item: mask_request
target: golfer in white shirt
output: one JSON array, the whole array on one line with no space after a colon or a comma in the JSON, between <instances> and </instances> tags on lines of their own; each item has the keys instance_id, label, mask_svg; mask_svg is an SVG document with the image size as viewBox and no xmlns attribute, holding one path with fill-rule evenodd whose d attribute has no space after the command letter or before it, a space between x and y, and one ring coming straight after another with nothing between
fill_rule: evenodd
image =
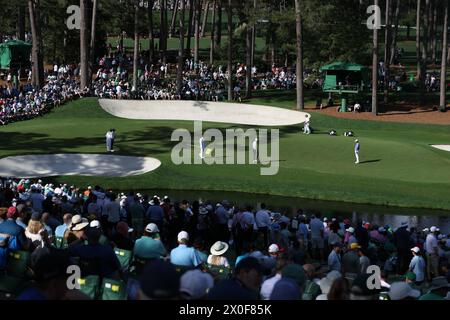
<instances>
[{"instance_id":1,"label":"golfer in white shirt","mask_svg":"<svg viewBox=\"0 0 450 320\"><path fill-rule=\"evenodd\" d=\"M258 139L256 136L252 143L253 155L253 163L257 163L258 161Z\"/></svg>"}]
</instances>

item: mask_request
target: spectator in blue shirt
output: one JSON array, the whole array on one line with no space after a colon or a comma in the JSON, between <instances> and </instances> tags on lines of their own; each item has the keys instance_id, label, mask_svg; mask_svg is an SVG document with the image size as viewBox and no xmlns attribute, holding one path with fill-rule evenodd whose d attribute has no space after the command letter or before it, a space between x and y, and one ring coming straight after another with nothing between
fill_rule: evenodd
<instances>
[{"instance_id":1,"label":"spectator in blue shirt","mask_svg":"<svg viewBox=\"0 0 450 320\"><path fill-rule=\"evenodd\" d=\"M157 197L154 197L152 201L151 200L150 205L146 213L147 217L148 218L150 223L154 223L155 224L160 228L162 227L162 223L164 218L164 210L161 208L160 203Z\"/></svg>"},{"instance_id":2,"label":"spectator in blue shirt","mask_svg":"<svg viewBox=\"0 0 450 320\"><path fill-rule=\"evenodd\" d=\"M11 207L5 212L2 211L0 218L4 220L0 225L0 234L6 234L17 238L18 241L21 248L25 248L27 244L27 240L24 233L24 229L15 222L17 211L16 207Z\"/></svg>"},{"instance_id":3,"label":"spectator in blue shirt","mask_svg":"<svg viewBox=\"0 0 450 320\"><path fill-rule=\"evenodd\" d=\"M64 223L56 228L55 231L55 237L64 237L64 234L67 229L71 224L72 218L72 214L68 213L66 213L63 217L63 221Z\"/></svg>"},{"instance_id":4,"label":"spectator in blue shirt","mask_svg":"<svg viewBox=\"0 0 450 320\"><path fill-rule=\"evenodd\" d=\"M328 258L328 264L330 271L336 270L335 271L341 272L342 268L341 263L340 250L341 252L341 244L337 242L333 244L333 249L329 255Z\"/></svg>"},{"instance_id":5,"label":"spectator in blue shirt","mask_svg":"<svg viewBox=\"0 0 450 320\"><path fill-rule=\"evenodd\" d=\"M181 266L190 267L194 268L201 264L201 260L197 253L195 249L187 246L189 239L189 234L185 231L181 231L178 235L177 239L178 239L179 246L173 249L170 254L170 260L172 264Z\"/></svg>"}]
</instances>

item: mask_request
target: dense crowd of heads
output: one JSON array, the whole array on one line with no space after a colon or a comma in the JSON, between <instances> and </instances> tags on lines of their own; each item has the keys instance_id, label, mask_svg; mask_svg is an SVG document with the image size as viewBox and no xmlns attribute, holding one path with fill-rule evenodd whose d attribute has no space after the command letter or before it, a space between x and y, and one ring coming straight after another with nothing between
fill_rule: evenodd
<instances>
[{"instance_id":1,"label":"dense crowd of heads","mask_svg":"<svg viewBox=\"0 0 450 320\"><path fill-rule=\"evenodd\" d=\"M29 286L18 294L19 299L61 298L74 299L87 298L88 291L68 290L66 269L69 264L81 267L82 277L94 276L114 284L123 299L269 299L273 300L414 299L448 299L449 283L450 239L435 226L419 231L405 222L398 226L378 226L366 221L337 217L324 217L299 211L297 215L292 216L270 211L263 203L256 209L251 206L235 205L225 200L218 203L181 200L173 202L168 196L160 197L131 192L126 194L103 189L98 186L79 189L74 186L45 184L40 180L23 180L2 179L0 193L0 237L3 250L14 252L27 252L31 255L30 268L35 272L28 278ZM371 266L378 266L381 272L374 277L381 285L375 289L368 287ZM0 269L9 271L8 255L0 255Z\"/></svg>"}]
</instances>

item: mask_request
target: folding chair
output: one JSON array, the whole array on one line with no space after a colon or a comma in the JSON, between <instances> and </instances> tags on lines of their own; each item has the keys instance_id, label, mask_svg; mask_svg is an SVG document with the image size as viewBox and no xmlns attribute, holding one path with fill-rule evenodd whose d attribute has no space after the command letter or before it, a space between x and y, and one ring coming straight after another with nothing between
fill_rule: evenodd
<instances>
[{"instance_id":1,"label":"folding chair","mask_svg":"<svg viewBox=\"0 0 450 320\"><path fill-rule=\"evenodd\" d=\"M18 278L23 279L27 278L27 274L30 261L30 253L27 251L10 251L7 264L7 275Z\"/></svg>"},{"instance_id":2,"label":"folding chair","mask_svg":"<svg viewBox=\"0 0 450 320\"><path fill-rule=\"evenodd\" d=\"M125 272L131 271L130 270L130 266L131 268L133 258L133 254L132 251L120 249L115 248L114 251L121 265L122 270Z\"/></svg>"},{"instance_id":3,"label":"folding chair","mask_svg":"<svg viewBox=\"0 0 450 320\"><path fill-rule=\"evenodd\" d=\"M209 271L213 276L216 280L221 280L230 278L231 272L230 268L222 266L217 266L209 264L208 263L205 267L207 271Z\"/></svg>"},{"instance_id":4,"label":"folding chair","mask_svg":"<svg viewBox=\"0 0 450 320\"><path fill-rule=\"evenodd\" d=\"M87 275L89 276L82 277L78 279L78 283L80 286L80 291L87 295L88 296L92 299L98 299L100 292L100 282L101 284L100 277L97 275Z\"/></svg>"},{"instance_id":5,"label":"folding chair","mask_svg":"<svg viewBox=\"0 0 450 320\"><path fill-rule=\"evenodd\" d=\"M101 292L102 292L101 296L101 300L126 300L127 296L127 290L126 292L127 285L123 281L114 279L106 278L104 278L102 284Z\"/></svg>"}]
</instances>

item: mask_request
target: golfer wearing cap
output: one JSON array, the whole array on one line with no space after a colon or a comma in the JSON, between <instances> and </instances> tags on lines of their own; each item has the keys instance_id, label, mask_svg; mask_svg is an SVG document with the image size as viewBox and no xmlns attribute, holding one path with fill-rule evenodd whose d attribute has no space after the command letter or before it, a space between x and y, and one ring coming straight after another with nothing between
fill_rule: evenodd
<instances>
[{"instance_id":1,"label":"golfer wearing cap","mask_svg":"<svg viewBox=\"0 0 450 320\"><path fill-rule=\"evenodd\" d=\"M356 158L355 164L359 164L359 158L360 144L358 139L356 139L355 142L354 150L355 154L355 158Z\"/></svg>"}]
</instances>

